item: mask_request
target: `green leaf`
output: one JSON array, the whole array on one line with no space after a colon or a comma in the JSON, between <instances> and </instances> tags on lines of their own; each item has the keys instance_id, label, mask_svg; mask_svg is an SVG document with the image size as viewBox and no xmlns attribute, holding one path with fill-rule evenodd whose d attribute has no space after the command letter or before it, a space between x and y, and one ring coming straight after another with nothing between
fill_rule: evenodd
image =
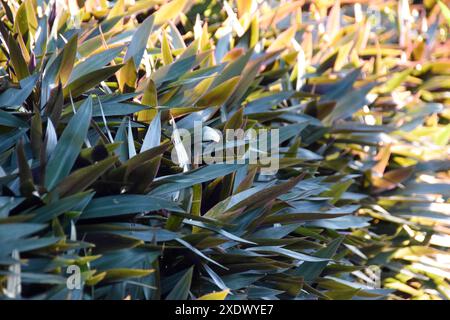
<instances>
[{"instance_id":1,"label":"green leaf","mask_svg":"<svg viewBox=\"0 0 450 320\"><path fill-rule=\"evenodd\" d=\"M68 81L72 71L75 61L77 50L77 46L78 36L77 34L71 38L66 45L63 50L62 54L62 58L59 70L56 78L64 85Z\"/></svg>"},{"instance_id":2,"label":"green leaf","mask_svg":"<svg viewBox=\"0 0 450 320\"><path fill-rule=\"evenodd\" d=\"M370 91L378 84L375 83L369 83L357 89L352 91L339 99L336 104L333 110L323 121L326 124L330 124L337 120L344 119L351 116L354 113L363 107L371 102L367 96Z\"/></svg>"},{"instance_id":3,"label":"green leaf","mask_svg":"<svg viewBox=\"0 0 450 320\"><path fill-rule=\"evenodd\" d=\"M321 96L321 101L333 101L338 99L342 97L349 92L350 92L354 84L359 77L361 77L362 73L360 68L356 68L358 69L353 70L347 74L344 78L332 86L331 90L329 90L322 98Z\"/></svg>"},{"instance_id":4,"label":"green leaf","mask_svg":"<svg viewBox=\"0 0 450 320\"><path fill-rule=\"evenodd\" d=\"M78 110L78 111L69 122L61 136L46 166L45 187L49 190L53 189L59 182L69 174L77 158L87 134L91 118L92 110L92 99L90 96Z\"/></svg>"},{"instance_id":5,"label":"green leaf","mask_svg":"<svg viewBox=\"0 0 450 320\"><path fill-rule=\"evenodd\" d=\"M123 268L119 268L117 269L111 269L106 271L106 274L102 281L109 282L121 281L132 278L138 278L146 276L155 271L151 269L150 270L144 269L133 269Z\"/></svg>"},{"instance_id":6,"label":"green leaf","mask_svg":"<svg viewBox=\"0 0 450 320\"><path fill-rule=\"evenodd\" d=\"M31 197L35 189L32 173L27 160L22 139L17 146L17 158L18 166L19 170L20 190L21 195L27 197Z\"/></svg>"},{"instance_id":7,"label":"green leaf","mask_svg":"<svg viewBox=\"0 0 450 320\"><path fill-rule=\"evenodd\" d=\"M329 263L327 260L323 262L305 262L300 265L293 273L298 276L302 276L306 282L310 282L315 280L321 273ZM329 243L326 247L319 250L313 255L317 257L331 259L335 255L337 250L341 244L344 238L342 236L335 239Z\"/></svg>"},{"instance_id":8,"label":"green leaf","mask_svg":"<svg viewBox=\"0 0 450 320\"><path fill-rule=\"evenodd\" d=\"M249 49L246 53L235 60L231 62L229 62L223 71L219 73L219 74L214 80L211 86L211 88L213 88L221 84L230 79L241 75L243 70L250 59L253 53L253 49Z\"/></svg>"},{"instance_id":9,"label":"green leaf","mask_svg":"<svg viewBox=\"0 0 450 320\"><path fill-rule=\"evenodd\" d=\"M121 47L117 47L105 50L99 53L93 55L77 64L73 69L68 82L72 82L91 72L93 70L97 70L103 67L116 57L123 49L122 45Z\"/></svg>"},{"instance_id":10,"label":"green leaf","mask_svg":"<svg viewBox=\"0 0 450 320\"><path fill-rule=\"evenodd\" d=\"M0 252L8 254L14 250L21 252L31 251L47 247L53 245L62 239L61 238L55 237L42 237L40 238L34 237L32 238L22 239L18 239L10 241L0 243Z\"/></svg>"},{"instance_id":11,"label":"green leaf","mask_svg":"<svg viewBox=\"0 0 450 320\"><path fill-rule=\"evenodd\" d=\"M206 58L209 53L208 52L204 52L197 55L193 55L185 57L181 57L169 65L166 65L158 69L152 73L151 78L154 82L157 87L161 86L165 82L167 82L178 78L199 64Z\"/></svg>"},{"instance_id":12,"label":"green leaf","mask_svg":"<svg viewBox=\"0 0 450 320\"><path fill-rule=\"evenodd\" d=\"M121 92L131 92L135 90L136 83L137 79L137 75L136 68L135 66L133 57L130 57L124 65L119 71L117 76L119 88Z\"/></svg>"},{"instance_id":13,"label":"green leaf","mask_svg":"<svg viewBox=\"0 0 450 320\"><path fill-rule=\"evenodd\" d=\"M74 98L77 97L101 82L107 79L120 69L123 65L114 65L116 66L111 66L92 71L74 80L65 86L63 91L65 97L68 97L70 93Z\"/></svg>"},{"instance_id":14,"label":"green leaf","mask_svg":"<svg viewBox=\"0 0 450 320\"><path fill-rule=\"evenodd\" d=\"M161 43L161 47L164 65L167 65L172 63L173 61L173 59L170 47L169 41L168 41L166 32L164 29Z\"/></svg>"},{"instance_id":15,"label":"green leaf","mask_svg":"<svg viewBox=\"0 0 450 320\"><path fill-rule=\"evenodd\" d=\"M16 129L0 135L0 151L2 152L4 151L16 143L28 130L23 128L19 129Z\"/></svg>"},{"instance_id":16,"label":"green leaf","mask_svg":"<svg viewBox=\"0 0 450 320\"><path fill-rule=\"evenodd\" d=\"M205 216L216 218L225 212L234 210L245 207L249 208L253 208L256 206L260 207L292 189L298 182L304 178L304 174L302 174L293 178L286 182L273 186L261 185L234 195L220 202L206 213Z\"/></svg>"},{"instance_id":17,"label":"green leaf","mask_svg":"<svg viewBox=\"0 0 450 320\"><path fill-rule=\"evenodd\" d=\"M26 100L31 93L39 77L39 74L34 74L25 78L20 81L20 89L14 88L10 88L0 94L0 105L3 106L16 107L20 107L25 100Z\"/></svg>"},{"instance_id":18,"label":"green leaf","mask_svg":"<svg viewBox=\"0 0 450 320\"><path fill-rule=\"evenodd\" d=\"M334 185L327 191L321 194L322 196L333 197L329 201L330 204L335 204L341 197L346 190L352 185L354 181L350 179L350 180L345 181Z\"/></svg>"},{"instance_id":19,"label":"green leaf","mask_svg":"<svg viewBox=\"0 0 450 320\"><path fill-rule=\"evenodd\" d=\"M187 242L182 239L177 238L176 241L180 243L187 248L204 259L226 270L228 269L215 261L204 254L199 250Z\"/></svg>"},{"instance_id":20,"label":"green leaf","mask_svg":"<svg viewBox=\"0 0 450 320\"><path fill-rule=\"evenodd\" d=\"M369 221L373 219L367 217L363 217L348 215L344 216L331 219L313 221L305 224L309 226L321 227L334 230L341 230L351 228L363 228L369 226Z\"/></svg>"},{"instance_id":21,"label":"green leaf","mask_svg":"<svg viewBox=\"0 0 450 320\"><path fill-rule=\"evenodd\" d=\"M6 242L14 239L18 239L35 233L45 228L46 226L45 224L31 223L9 223L5 224L0 224L0 242Z\"/></svg>"},{"instance_id":22,"label":"green leaf","mask_svg":"<svg viewBox=\"0 0 450 320\"><path fill-rule=\"evenodd\" d=\"M158 186L149 193L152 195L158 195L167 193L175 191L189 187L195 184L201 183L207 181L212 180L220 176L224 176L237 170L246 165L234 164L213 164L208 166L207 166L185 173L164 177L158 181Z\"/></svg>"},{"instance_id":23,"label":"green leaf","mask_svg":"<svg viewBox=\"0 0 450 320\"><path fill-rule=\"evenodd\" d=\"M223 104L233 92L237 84L242 77L238 76L230 79L219 85L202 96L197 103L198 106L214 106Z\"/></svg>"},{"instance_id":24,"label":"green leaf","mask_svg":"<svg viewBox=\"0 0 450 320\"><path fill-rule=\"evenodd\" d=\"M143 141L140 151L142 154L142 152L160 145L161 137L161 124L160 113L158 112L154 118L152 120L149 126Z\"/></svg>"},{"instance_id":25,"label":"green leaf","mask_svg":"<svg viewBox=\"0 0 450 320\"><path fill-rule=\"evenodd\" d=\"M134 172L138 168L143 165L147 164L148 161L151 161L163 154L170 144L166 143L165 144L159 145L153 148L149 149L134 156L128 160L121 166L118 168L113 170L110 174L110 176L119 179L127 179L130 174Z\"/></svg>"},{"instance_id":26,"label":"green leaf","mask_svg":"<svg viewBox=\"0 0 450 320\"><path fill-rule=\"evenodd\" d=\"M17 117L11 114L0 109L0 126L4 126L20 128L27 128L28 124Z\"/></svg>"},{"instance_id":27,"label":"green leaf","mask_svg":"<svg viewBox=\"0 0 450 320\"><path fill-rule=\"evenodd\" d=\"M147 45L147 42L154 25L155 19L154 15L151 15L144 20L139 26L134 33L125 55L124 60L126 63L129 59L133 58L134 64L137 69L140 64L142 58Z\"/></svg>"},{"instance_id":28,"label":"green leaf","mask_svg":"<svg viewBox=\"0 0 450 320\"><path fill-rule=\"evenodd\" d=\"M37 222L47 222L58 216L75 208L84 203L92 198L94 194L91 192L83 192L67 197L54 201L37 209L30 212L33 216L32 221Z\"/></svg>"},{"instance_id":29,"label":"green leaf","mask_svg":"<svg viewBox=\"0 0 450 320\"><path fill-rule=\"evenodd\" d=\"M80 169L75 171L66 178L61 181L58 185L56 189L60 197L61 196L65 196L83 191L96 181L101 176L118 160L118 157L111 157L104 160L95 163L89 166Z\"/></svg>"},{"instance_id":30,"label":"green leaf","mask_svg":"<svg viewBox=\"0 0 450 320\"><path fill-rule=\"evenodd\" d=\"M19 81L30 76L30 73L22 51L20 47L18 42L14 39L12 35L10 34L7 40L9 51L9 52L11 59L11 64ZM21 35L18 36L21 37Z\"/></svg>"},{"instance_id":31,"label":"green leaf","mask_svg":"<svg viewBox=\"0 0 450 320\"><path fill-rule=\"evenodd\" d=\"M275 253L278 254L286 256L297 260L309 262L321 262L330 260L328 258L316 257L297 252L283 248L275 246L262 246L260 247L254 247L246 249L249 251L254 251L258 252L258 251Z\"/></svg>"},{"instance_id":32,"label":"green leaf","mask_svg":"<svg viewBox=\"0 0 450 320\"><path fill-rule=\"evenodd\" d=\"M168 295L167 294L166 300L186 300L189 294L189 291L191 286L193 271L194 267L192 266L185 272L181 278L177 283L172 289Z\"/></svg>"},{"instance_id":33,"label":"green leaf","mask_svg":"<svg viewBox=\"0 0 450 320\"><path fill-rule=\"evenodd\" d=\"M122 195L101 197L93 199L85 209L80 219L88 219L102 217L107 217L137 213L156 211L163 209L171 211L183 212L183 210L176 205L176 203L155 197L146 195L126 194Z\"/></svg>"},{"instance_id":34,"label":"green leaf","mask_svg":"<svg viewBox=\"0 0 450 320\"><path fill-rule=\"evenodd\" d=\"M214 292L207 294L204 295L198 298L197 300L225 300L225 299L231 290L227 289L219 292Z\"/></svg>"},{"instance_id":35,"label":"green leaf","mask_svg":"<svg viewBox=\"0 0 450 320\"><path fill-rule=\"evenodd\" d=\"M200 221L188 220L184 219L186 220L183 220L183 223L198 227L199 228L210 230L222 235L223 236L231 240L244 243L251 244L255 244L254 242L247 240L246 240L231 233L221 228L214 227L209 225L206 223Z\"/></svg>"}]
</instances>

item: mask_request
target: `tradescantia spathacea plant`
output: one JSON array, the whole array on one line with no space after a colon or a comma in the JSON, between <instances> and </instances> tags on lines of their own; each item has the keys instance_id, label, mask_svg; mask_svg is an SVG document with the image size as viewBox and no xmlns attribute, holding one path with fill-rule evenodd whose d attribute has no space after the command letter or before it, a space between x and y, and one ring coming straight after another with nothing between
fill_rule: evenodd
<instances>
[{"instance_id":1,"label":"tradescantia spathacea plant","mask_svg":"<svg viewBox=\"0 0 450 320\"><path fill-rule=\"evenodd\" d=\"M405 0L378 2L333 1L185 0L87 1L4 0L0 14L0 298L9 299L446 299L450 298L449 157L450 12L445 2L427 1L416 5ZM202 151L229 129L259 132L278 130L277 151L267 150L277 160L278 170L267 174L264 163L211 163L190 161L191 146L180 133L194 133L197 122L203 123ZM252 151L249 141L241 144L245 151ZM235 149L225 144L222 150ZM256 135L259 144L263 136Z\"/></svg>"}]
</instances>

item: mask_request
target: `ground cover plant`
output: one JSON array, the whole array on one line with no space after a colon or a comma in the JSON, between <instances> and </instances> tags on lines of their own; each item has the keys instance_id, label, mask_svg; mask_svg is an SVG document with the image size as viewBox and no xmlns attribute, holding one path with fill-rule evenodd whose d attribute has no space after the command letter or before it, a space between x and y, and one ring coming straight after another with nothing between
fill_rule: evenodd
<instances>
[{"instance_id":1,"label":"ground cover plant","mask_svg":"<svg viewBox=\"0 0 450 320\"><path fill-rule=\"evenodd\" d=\"M450 92L450 9L447 1L399 1L151 0L2 0L0 29L0 297L4 299L441 299L450 298L450 205L449 146ZM267 151L277 157L278 171L263 175L266 164L188 162L189 145L181 143L180 132L194 132L195 121L203 121L202 147L209 147L228 129L279 130L279 152Z\"/></svg>"}]
</instances>

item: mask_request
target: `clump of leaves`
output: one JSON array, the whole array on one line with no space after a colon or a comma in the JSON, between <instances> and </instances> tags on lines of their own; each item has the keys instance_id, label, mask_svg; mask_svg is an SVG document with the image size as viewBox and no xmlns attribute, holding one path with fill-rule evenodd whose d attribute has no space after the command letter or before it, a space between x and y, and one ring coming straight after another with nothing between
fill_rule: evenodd
<instances>
[{"instance_id":1,"label":"clump of leaves","mask_svg":"<svg viewBox=\"0 0 450 320\"><path fill-rule=\"evenodd\" d=\"M65 299L403 299L447 299L449 295L449 228L449 102L448 9L443 2L412 6L406 0L386 2L372 8L365 4L343 5L338 2L269 1L171 1L99 2L87 0L84 4L26 0L18 3L2 2L1 18L0 169L0 294L2 298ZM280 129L279 171L270 175L262 175L262 164L175 164L172 153L183 159L189 147L171 140L183 129L191 132L199 119L211 129ZM78 284L71 275L79 270L81 278ZM203 136L204 148L214 138Z\"/></svg>"}]
</instances>

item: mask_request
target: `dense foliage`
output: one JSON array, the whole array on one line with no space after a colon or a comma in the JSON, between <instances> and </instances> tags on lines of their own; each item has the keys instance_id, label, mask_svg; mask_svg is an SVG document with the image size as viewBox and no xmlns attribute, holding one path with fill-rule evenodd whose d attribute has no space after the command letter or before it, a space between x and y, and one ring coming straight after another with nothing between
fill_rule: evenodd
<instances>
[{"instance_id":1,"label":"dense foliage","mask_svg":"<svg viewBox=\"0 0 450 320\"><path fill-rule=\"evenodd\" d=\"M34 299L326 299L448 299L450 295L450 202L449 149L450 125L450 43L449 39L450 11L444 2L379 1L369 6L365 1L149 0L22 0L2 0L0 68L0 297ZM183 158L185 146L177 142L179 129L193 130L194 121L201 119L210 131L203 138L205 147L215 138L213 129L280 129L279 171L271 175L261 175L262 164L175 164L172 152ZM72 290L66 285L76 266L82 271L81 288Z\"/></svg>"}]
</instances>

